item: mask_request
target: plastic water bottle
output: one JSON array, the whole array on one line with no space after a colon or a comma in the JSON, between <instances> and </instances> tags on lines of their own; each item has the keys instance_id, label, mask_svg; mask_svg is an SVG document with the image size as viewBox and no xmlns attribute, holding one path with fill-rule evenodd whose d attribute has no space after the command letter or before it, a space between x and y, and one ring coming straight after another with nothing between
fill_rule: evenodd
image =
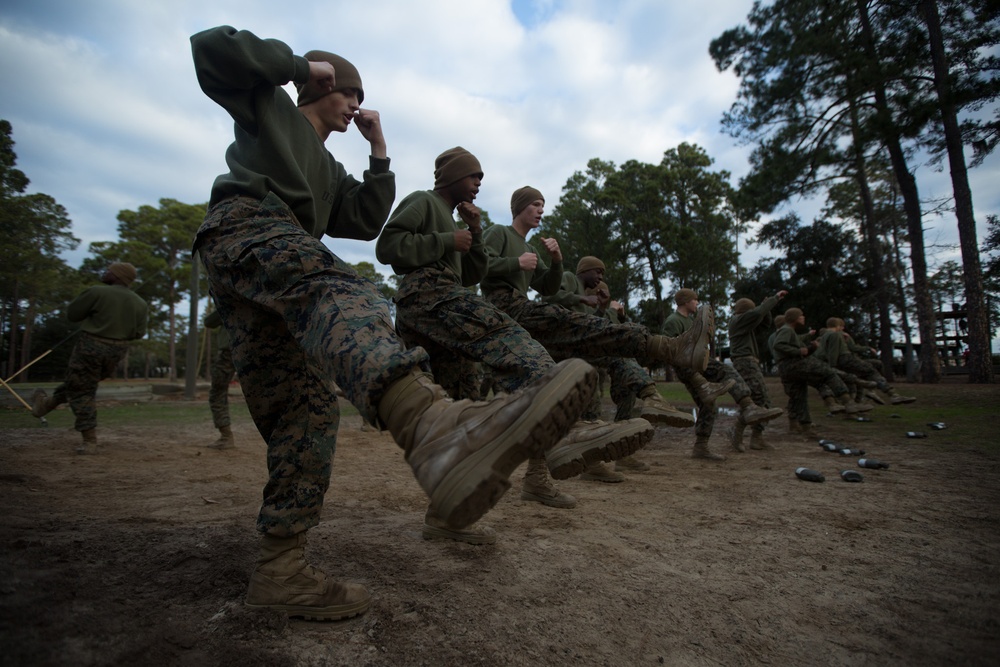
<instances>
[{"instance_id":1,"label":"plastic water bottle","mask_svg":"<svg viewBox=\"0 0 1000 667\"><path fill-rule=\"evenodd\" d=\"M824 446L828 444L836 445L839 449L840 445L835 441L834 441L827 439L821 439L818 441L820 446Z\"/></svg>"},{"instance_id":2,"label":"plastic water bottle","mask_svg":"<svg viewBox=\"0 0 1000 667\"><path fill-rule=\"evenodd\" d=\"M832 452L840 451L841 446L839 444L832 442L828 441L820 445L825 451Z\"/></svg>"},{"instance_id":3,"label":"plastic water bottle","mask_svg":"<svg viewBox=\"0 0 1000 667\"><path fill-rule=\"evenodd\" d=\"M867 458L862 458L857 461L858 467L873 469L889 469L890 465L877 459Z\"/></svg>"},{"instance_id":4,"label":"plastic water bottle","mask_svg":"<svg viewBox=\"0 0 1000 667\"><path fill-rule=\"evenodd\" d=\"M843 470L840 474L841 478L845 481L850 482L863 482L863 476L860 472L853 470Z\"/></svg>"},{"instance_id":5,"label":"plastic water bottle","mask_svg":"<svg viewBox=\"0 0 1000 667\"><path fill-rule=\"evenodd\" d=\"M824 482L825 478L821 472L804 467L800 467L795 470L796 476L800 479L813 482Z\"/></svg>"},{"instance_id":6,"label":"plastic water bottle","mask_svg":"<svg viewBox=\"0 0 1000 667\"><path fill-rule=\"evenodd\" d=\"M934 430L942 430L948 427L944 422L935 422L926 424Z\"/></svg>"},{"instance_id":7,"label":"plastic water bottle","mask_svg":"<svg viewBox=\"0 0 1000 667\"><path fill-rule=\"evenodd\" d=\"M923 432L918 432L910 431L906 433L906 437L911 439L926 438L927 434Z\"/></svg>"},{"instance_id":8,"label":"plastic water bottle","mask_svg":"<svg viewBox=\"0 0 1000 667\"><path fill-rule=\"evenodd\" d=\"M865 451L860 449L844 448L837 451L844 456L863 456L865 453Z\"/></svg>"}]
</instances>

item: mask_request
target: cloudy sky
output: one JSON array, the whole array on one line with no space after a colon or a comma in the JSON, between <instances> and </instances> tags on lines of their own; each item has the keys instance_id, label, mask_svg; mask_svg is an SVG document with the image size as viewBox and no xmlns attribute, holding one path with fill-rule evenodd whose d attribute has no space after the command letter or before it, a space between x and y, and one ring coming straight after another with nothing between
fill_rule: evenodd
<instances>
[{"instance_id":1,"label":"cloudy sky","mask_svg":"<svg viewBox=\"0 0 1000 667\"><path fill-rule=\"evenodd\" d=\"M542 190L551 209L568 177L595 157L619 164L630 159L658 163L664 151L686 141L698 144L736 180L747 171L747 150L719 130L721 114L733 103L738 84L732 74L717 72L707 52L710 40L744 21L753 0L664 1L660 0L389 0L283 3L259 0L172 0L163 3L128 0L5 0L0 6L0 117L12 122L19 167L31 178L31 190L49 194L67 209L82 247L66 258L77 266L92 241L116 239L117 212L170 198L193 204L207 201L212 180L225 168L223 154L232 137L232 120L197 88L190 54L189 35L223 23L284 41L300 54L317 47L344 55L358 67L365 82L366 106L380 111L399 194L431 187L434 156L461 144L479 157L486 173L478 204L497 222L508 222L510 192L528 183ZM1000 213L1000 159L995 157L972 173L976 212L983 238L986 213ZM356 175L367 166L368 145L353 127L346 135L332 135L326 146ZM375 259L373 244L327 239L328 245L348 262L369 261L388 273ZM937 198L950 195L948 174L917 165L922 197ZM953 217L927 220L929 245L956 243ZM811 220L816 204L798 203L803 219ZM762 251L741 244L750 264Z\"/></svg>"}]
</instances>

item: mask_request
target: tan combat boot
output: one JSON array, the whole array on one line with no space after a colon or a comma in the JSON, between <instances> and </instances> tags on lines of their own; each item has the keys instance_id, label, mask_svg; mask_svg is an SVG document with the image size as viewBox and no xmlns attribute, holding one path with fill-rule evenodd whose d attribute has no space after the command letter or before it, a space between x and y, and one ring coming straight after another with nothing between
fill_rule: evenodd
<instances>
[{"instance_id":1,"label":"tan combat boot","mask_svg":"<svg viewBox=\"0 0 1000 667\"><path fill-rule=\"evenodd\" d=\"M79 454L96 454L97 452L98 442L96 433L96 429L90 429L81 432L82 442L77 446L76 451Z\"/></svg>"},{"instance_id":2,"label":"tan combat boot","mask_svg":"<svg viewBox=\"0 0 1000 667\"><path fill-rule=\"evenodd\" d=\"M830 414L836 414L844 412L845 408L842 404L837 401L834 397L830 396L823 397L823 401L827 408Z\"/></svg>"},{"instance_id":3,"label":"tan combat boot","mask_svg":"<svg viewBox=\"0 0 1000 667\"><path fill-rule=\"evenodd\" d=\"M710 382L699 373L695 373L692 379L691 383L697 394L700 401L704 404L713 404L716 398L728 392L737 382L732 379L727 379L720 383L714 383Z\"/></svg>"},{"instance_id":4,"label":"tan combat boot","mask_svg":"<svg viewBox=\"0 0 1000 667\"><path fill-rule=\"evenodd\" d=\"M568 434L552 448L545 452L545 457L551 476L558 480L567 479L581 474L588 466L601 462L611 462L625 457L639 450L647 444L654 433L653 427L644 419L638 418L609 423L601 421L582 421L575 424Z\"/></svg>"},{"instance_id":5,"label":"tan combat boot","mask_svg":"<svg viewBox=\"0 0 1000 667\"><path fill-rule=\"evenodd\" d=\"M903 396L896 393L895 389L890 387L890 389L885 393L889 396L891 405L909 404L917 401L916 397Z\"/></svg>"},{"instance_id":6,"label":"tan combat boot","mask_svg":"<svg viewBox=\"0 0 1000 667\"><path fill-rule=\"evenodd\" d=\"M872 410L874 406L870 404L859 404L854 401L848 393L838 398L843 405L845 414L858 414Z\"/></svg>"},{"instance_id":7,"label":"tan combat boot","mask_svg":"<svg viewBox=\"0 0 1000 667\"><path fill-rule=\"evenodd\" d=\"M665 362L680 368L690 368L700 372L706 369L709 357L711 338L714 333L714 316L710 307L704 305L699 307L692 327L682 335L672 338L660 335L651 335L647 342L646 356L651 359Z\"/></svg>"},{"instance_id":8,"label":"tan combat boot","mask_svg":"<svg viewBox=\"0 0 1000 667\"><path fill-rule=\"evenodd\" d=\"M761 451L769 451L775 449L763 438L763 432L756 430L752 430L750 441L750 449Z\"/></svg>"},{"instance_id":9,"label":"tan combat boot","mask_svg":"<svg viewBox=\"0 0 1000 667\"><path fill-rule=\"evenodd\" d=\"M696 440L692 452L692 458L719 461L725 460L725 456L713 452L708 448L709 438L706 436L696 436Z\"/></svg>"},{"instance_id":10,"label":"tan combat boot","mask_svg":"<svg viewBox=\"0 0 1000 667\"><path fill-rule=\"evenodd\" d=\"M864 394L865 398L874 403L880 405L885 405L885 401L874 391L865 391Z\"/></svg>"},{"instance_id":11,"label":"tan combat boot","mask_svg":"<svg viewBox=\"0 0 1000 667\"><path fill-rule=\"evenodd\" d=\"M365 612L370 606L371 598L365 587L359 584L333 581L323 572L307 563L304 557L305 532L289 537L263 536L257 564L251 576L244 604L251 608L285 611L291 617L328 621L349 618Z\"/></svg>"},{"instance_id":12,"label":"tan combat boot","mask_svg":"<svg viewBox=\"0 0 1000 667\"><path fill-rule=\"evenodd\" d=\"M620 483L625 480L625 476L618 472L612 470L603 464L598 462L589 466L580 474L579 479L586 481L595 481L605 483Z\"/></svg>"},{"instance_id":13,"label":"tan combat boot","mask_svg":"<svg viewBox=\"0 0 1000 667\"><path fill-rule=\"evenodd\" d=\"M552 483L545 460L540 458L529 459L520 496L521 499L541 503L548 506L557 508L570 509L576 506L577 502L575 497L556 488Z\"/></svg>"},{"instance_id":14,"label":"tan combat boot","mask_svg":"<svg viewBox=\"0 0 1000 667\"><path fill-rule=\"evenodd\" d=\"M233 434L230 426L219 427L220 437L208 447L221 450L235 448L235 443Z\"/></svg>"},{"instance_id":15,"label":"tan combat boot","mask_svg":"<svg viewBox=\"0 0 1000 667\"><path fill-rule=\"evenodd\" d=\"M423 372L415 371L392 383L378 404L378 417L404 451L418 482L429 497L433 513L453 529L468 527L494 506L510 487L509 475L526 459L541 455L564 437L589 402L597 382L597 372L581 359L569 359L554 366L540 379L524 390L496 396L488 401L453 400Z\"/></svg>"},{"instance_id":16,"label":"tan combat boot","mask_svg":"<svg viewBox=\"0 0 1000 667\"><path fill-rule=\"evenodd\" d=\"M746 425L752 425L765 422L780 416L785 412L779 408L766 408L756 405L750 397L745 397L739 402L740 412L740 418Z\"/></svg>"},{"instance_id":17,"label":"tan combat boot","mask_svg":"<svg viewBox=\"0 0 1000 667\"><path fill-rule=\"evenodd\" d=\"M615 472L646 472L650 470L649 464L639 460L631 455L615 461Z\"/></svg>"},{"instance_id":18,"label":"tan combat boot","mask_svg":"<svg viewBox=\"0 0 1000 667\"><path fill-rule=\"evenodd\" d=\"M652 423L657 423L675 427L692 427L695 423L695 418L691 413L678 410L665 401L659 393L653 384L642 391L638 397L640 401L640 417Z\"/></svg>"},{"instance_id":19,"label":"tan combat boot","mask_svg":"<svg viewBox=\"0 0 1000 667\"><path fill-rule=\"evenodd\" d=\"M734 451L741 452L745 452L746 450L743 442L746 425L738 416L735 424L731 429L729 434L730 440L730 445Z\"/></svg>"},{"instance_id":20,"label":"tan combat boot","mask_svg":"<svg viewBox=\"0 0 1000 667\"><path fill-rule=\"evenodd\" d=\"M428 507L422 529L422 536L424 540L443 539L456 541L474 545L492 544L496 542L496 533L493 528L483 525L475 525L459 529L449 528L446 522L435 515L432 509Z\"/></svg>"},{"instance_id":21,"label":"tan combat boot","mask_svg":"<svg viewBox=\"0 0 1000 667\"><path fill-rule=\"evenodd\" d=\"M49 398L46 392L41 389L36 389L32 397L32 415L38 418L43 417L53 410L56 406L53 400Z\"/></svg>"}]
</instances>

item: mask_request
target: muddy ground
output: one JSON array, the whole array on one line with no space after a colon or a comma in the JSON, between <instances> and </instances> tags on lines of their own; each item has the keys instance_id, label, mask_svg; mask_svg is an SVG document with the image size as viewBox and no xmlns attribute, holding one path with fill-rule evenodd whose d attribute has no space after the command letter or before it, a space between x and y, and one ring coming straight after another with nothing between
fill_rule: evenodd
<instances>
[{"instance_id":1,"label":"muddy ground","mask_svg":"<svg viewBox=\"0 0 1000 667\"><path fill-rule=\"evenodd\" d=\"M854 463L787 434L784 418L770 428L775 451L732 454L722 464L690 459L693 432L662 427L640 457L653 467L616 485L570 480L559 485L580 500L576 510L553 509L518 499L523 467L513 474L514 488L484 520L500 533L496 546L423 541L419 531L427 502L389 436L361 430L357 416L344 419L322 525L310 532L312 560L338 575L366 583L375 598L368 614L336 624L289 620L279 613L248 611L240 605L257 545L254 520L265 476L264 445L248 419L236 424L238 449L219 452L205 447L214 437L209 423L153 431L140 425L103 429L99 455L75 456L76 432L52 427L0 430L0 493L5 527L0 559L0 665L658 665L930 665L1000 663L1000 459L991 443L963 440L958 429L934 432L925 440L907 440L901 433L937 419L933 396L957 391L976 404L1000 406L1000 387L954 385L921 389L922 402L909 406L877 408L876 421L898 413L899 436L871 436L866 424L818 416L824 432L891 464L887 471L865 471L863 484L843 483L836 473ZM803 464L826 472L825 484L798 481L792 471ZM720 418L712 446L724 452L729 415Z\"/></svg>"}]
</instances>

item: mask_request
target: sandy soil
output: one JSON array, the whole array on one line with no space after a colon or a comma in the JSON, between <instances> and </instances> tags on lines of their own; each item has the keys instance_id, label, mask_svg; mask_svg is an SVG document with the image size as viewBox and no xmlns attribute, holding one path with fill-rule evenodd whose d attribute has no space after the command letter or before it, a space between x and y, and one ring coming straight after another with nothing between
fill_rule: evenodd
<instances>
[{"instance_id":1,"label":"sandy soil","mask_svg":"<svg viewBox=\"0 0 1000 667\"><path fill-rule=\"evenodd\" d=\"M640 457L653 467L617 486L570 479L559 486L579 498L577 509L561 511L518 499L523 468L514 474L514 487L485 519L501 536L493 547L424 541L419 533L426 502L399 450L385 434L362 431L355 417L344 421L322 525L310 532L310 558L333 573L368 584L375 601L367 615L335 624L288 620L281 613L248 611L240 604L257 546L254 520L265 475L263 443L249 422L236 425L238 449L221 452L205 448L215 435L209 424L153 433L138 426L106 430L98 456L77 456L75 431L36 428L0 431L0 502L5 509L0 571L0 664L7 665L591 665L912 665L997 664L1000 660L1000 458L943 431L926 440L872 439L859 424L825 417L825 432L892 464L888 471L864 471L864 484L845 484L835 473L854 462L787 435L783 418L772 429L775 451L732 454L721 464L690 459L691 431L660 428ZM902 424L928 422L919 405L878 409L902 413ZM828 474L824 484L798 481L792 471L803 464ZM999 389L954 386L940 391L982 390L976 398L997 404ZM720 418L713 445L723 451L729 416Z\"/></svg>"}]
</instances>

